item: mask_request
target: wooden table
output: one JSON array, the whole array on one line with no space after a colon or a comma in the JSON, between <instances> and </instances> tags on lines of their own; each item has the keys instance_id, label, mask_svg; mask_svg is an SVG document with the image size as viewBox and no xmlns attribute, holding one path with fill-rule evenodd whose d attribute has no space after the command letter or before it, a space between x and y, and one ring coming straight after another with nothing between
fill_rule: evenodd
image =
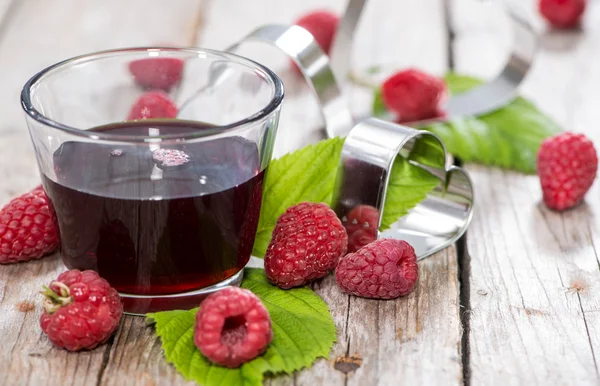
<instances>
[{"instance_id":1,"label":"wooden table","mask_svg":"<svg viewBox=\"0 0 600 386\"><path fill-rule=\"evenodd\" d=\"M338 328L338 340L328 360L320 360L312 367L296 374L266 381L274 385L290 385L505 384L599 384L596 354L600 347L600 264L595 247L600 241L599 227L600 193L596 183L583 206L561 214L553 212L540 203L541 194L537 177L476 165L466 165L475 183L477 202L475 217L466 237L459 243L420 263L420 281L412 295L393 301L368 300L342 295L331 276L313 286L329 305ZM38 184L39 178L18 97L23 83L41 68L66 57L102 49L166 42L222 49L257 26L269 22L291 23L300 13L319 7L319 0L288 1L268 0L193 0L169 2L158 0L106 0L99 2L76 0L1 0L0 13L0 204ZM145 326L142 318L126 317L113 340L92 352L70 353L53 347L41 332L38 321L41 310L38 289L65 268L56 255L40 261L0 267L0 385L146 385L185 384L184 380L164 359L153 329ZM380 63L401 68L411 65L440 75L449 70L486 77L492 76L501 68L509 42L507 22L498 12L475 0L372 0L361 24L352 66L359 69ZM600 2L591 0L582 32L545 33L536 62L522 92L568 130L586 132L600 147L600 131L595 127L600 113ZM301 81L282 71L288 91L276 149L279 154L318 139L319 115L316 104ZM354 112L368 112L371 96L361 90L349 88ZM328 6L341 12L345 0L330 0ZM266 63L286 61L271 54L261 54ZM349 356L357 366L343 366L335 361ZM522 5L532 13L534 1L522 1Z\"/></svg>"}]
</instances>

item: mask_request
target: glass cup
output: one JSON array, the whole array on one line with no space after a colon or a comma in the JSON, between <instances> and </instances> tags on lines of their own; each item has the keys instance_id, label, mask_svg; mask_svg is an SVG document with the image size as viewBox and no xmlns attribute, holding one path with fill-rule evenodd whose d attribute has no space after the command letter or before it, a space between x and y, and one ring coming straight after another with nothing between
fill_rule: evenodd
<instances>
[{"instance_id":1,"label":"glass cup","mask_svg":"<svg viewBox=\"0 0 600 386\"><path fill-rule=\"evenodd\" d=\"M261 206L263 178L271 157L283 95L283 83L271 70L246 58L227 53L202 49L161 47L103 51L70 59L44 69L25 84L21 98L43 183L60 236L59 251L66 266L71 269L94 269L120 292L126 312L133 314L194 307L207 294L225 286L239 284L252 251Z\"/></svg>"}]
</instances>

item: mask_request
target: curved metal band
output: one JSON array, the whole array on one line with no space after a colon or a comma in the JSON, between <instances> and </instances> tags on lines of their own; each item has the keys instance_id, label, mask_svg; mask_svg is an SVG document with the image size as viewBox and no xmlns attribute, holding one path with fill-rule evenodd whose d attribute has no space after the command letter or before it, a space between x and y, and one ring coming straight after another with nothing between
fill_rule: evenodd
<instances>
[{"instance_id":1,"label":"curved metal band","mask_svg":"<svg viewBox=\"0 0 600 386\"><path fill-rule=\"evenodd\" d=\"M445 109L449 118L464 116L476 116L491 112L506 105L516 97L518 88L528 72L531 66L537 50L537 36L531 23L522 16L526 13L518 13L506 5L506 11L510 17L514 33L514 40L512 50L505 66L496 78L470 91L450 97L446 104Z\"/></svg>"},{"instance_id":2,"label":"curved metal band","mask_svg":"<svg viewBox=\"0 0 600 386\"><path fill-rule=\"evenodd\" d=\"M448 163L445 147L439 138L430 132L422 131L372 118L359 123L352 127L353 121L350 111L329 64L329 60L308 31L296 26L266 25L255 30L227 51L236 51L244 42L257 41L275 46L295 61L319 102L325 122L328 137L347 135L341 157L333 203L334 208L346 227L351 242L366 243L378 237L390 237L406 240L414 246L419 259L426 257L454 243L466 230L471 220L473 207L473 186L465 171ZM380 232L390 176L394 162L398 156L437 177L440 182L418 205L384 231ZM347 71L354 29L366 0L352 0L340 27L342 33L336 40L338 47L334 49L333 63L339 71ZM475 92L494 93L497 87L510 88L498 80L472 92L478 98ZM357 211L365 209L370 213L370 221L362 224L351 222ZM216 67L211 84L216 85L226 72ZM517 79L510 69L501 78ZM503 99L496 104L498 108L510 100ZM338 71L337 76L347 74ZM360 8L351 8L358 3Z\"/></svg>"},{"instance_id":3,"label":"curved metal band","mask_svg":"<svg viewBox=\"0 0 600 386\"><path fill-rule=\"evenodd\" d=\"M319 103L326 126L327 137L345 136L353 125L353 118L346 100L339 87L333 72L330 67L328 57L321 49L311 34L303 28L297 26L275 25L264 25L255 30L237 43L228 48L227 51L234 52L244 43L250 41L257 41L269 44L279 49L293 60L298 66Z\"/></svg>"},{"instance_id":4,"label":"curved metal band","mask_svg":"<svg viewBox=\"0 0 600 386\"><path fill-rule=\"evenodd\" d=\"M447 162L446 150L440 138L430 132L417 130L377 119L371 118L356 125L350 132L343 146L333 202L333 207L347 229L349 237L349 245L359 243L358 247L379 237L407 240L415 249L418 259L424 258L454 243L466 230L472 218L474 195L472 183L467 173L462 169ZM397 157L402 157L415 166L425 170L440 180L438 186L422 201L406 215L391 225L389 229L380 232L391 171Z\"/></svg>"},{"instance_id":5,"label":"curved metal band","mask_svg":"<svg viewBox=\"0 0 600 386\"><path fill-rule=\"evenodd\" d=\"M456 117L481 115L498 109L504 106L516 97L518 88L531 66L537 47L537 36L531 23L522 16L527 13L513 11L514 5L503 4L511 20L514 31L514 42L509 59L500 74L494 79L468 92L450 97L445 106L446 116L439 119L407 123L411 126L422 126L435 122L446 121ZM338 79L343 80L348 76L354 37L357 25L367 0L350 0L343 17L339 24L331 50L331 64Z\"/></svg>"}]
</instances>

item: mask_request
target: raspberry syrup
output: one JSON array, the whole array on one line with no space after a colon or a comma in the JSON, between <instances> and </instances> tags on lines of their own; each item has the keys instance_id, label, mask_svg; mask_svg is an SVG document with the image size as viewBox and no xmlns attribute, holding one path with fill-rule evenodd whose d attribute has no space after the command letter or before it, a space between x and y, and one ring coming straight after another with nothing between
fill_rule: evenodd
<instances>
[{"instance_id":1,"label":"raspberry syrup","mask_svg":"<svg viewBox=\"0 0 600 386\"><path fill-rule=\"evenodd\" d=\"M258 149L255 143L240 137L233 136L209 141L162 146L125 146L80 142L64 142L53 155L55 177L43 176L43 184L51 203L53 217L59 231L61 256L67 268L94 269L121 293L157 295L187 292L216 284L236 274L247 264L251 253L259 217L264 173L260 167ZM183 134L208 127L175 120L129 122L97 128L93 130L122 134L149 135Z\"/></svg>"}]
</instances>

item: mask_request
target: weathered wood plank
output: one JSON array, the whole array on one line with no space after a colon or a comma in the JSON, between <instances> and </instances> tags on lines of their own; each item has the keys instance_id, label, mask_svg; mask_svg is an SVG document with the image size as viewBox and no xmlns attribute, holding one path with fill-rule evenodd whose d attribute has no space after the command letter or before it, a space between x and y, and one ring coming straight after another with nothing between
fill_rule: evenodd
<instances>
[{"instance_id":1,"label":"weathered wood plank","mask_svg":"<svg viewBox=\"0 0 600 386\"><path fill-rule=\"evenodd\" d=\"M185 382L183 378L174 367L166 362L159 339L155 335L153 327L146 326L144 318L127 316L123 321L116 335L109 355L105 355L106 366L99 378L99 385L112 385L117 386L125 384L132 385L159 385L163 384L174 385L195 385L195 381Z\"/></svg>"},{"instance_id":2,"label":"weathered wood plank","mask_svg":"<svg viewBox=\"0 0 600 386\"><path fill-rule=\"evenodd\" d=\"M324 298L331 310L338 329L338 342L334 347L329 361L320 360L314 366L291 377L280 377L267 383L274 385L313 385L318 384L337 385L396 384L402 379L410 379L411 384L460 384L462 377L460 350L461 329L459 311L456 248L450 248L419 264L421 276L417 290L407 297L393 301L375 301L346 296L339 291L332 276L314 285L315 290ZM446 44L446 33L442 2L428 1L406 3L389 1L370 2L360 26L353 56L353 67L363 69L376 64L398 69L410 66L416 66L441 75L447 67ZM258 25L270 22L291 22L301 14L316 7L317 2L287 3L283 5L266 0L243 4L236 2L236 9L232 11L234 0L213 2L200 41L201 46L221 48L245 35ZM288 71L288 61L275 52L256 45L250 45L242 52L275 68L284 81L288 98L283 110L277 146L280 154L320 137L317 131L321 124L316 105L299 79ZM352 108L358 116L369 111L373 93L357 88L352 88ZM343 2L335 1L327 4L337 11ZM226 24L221 21L227 18L230 22L239 13L240 19Z\"/></svg>"},{"instance_id":3,"label":"weathered wood plank","mask_svg":"<svg viewBox=\"0 0 600 386\"><path fill-rule=\"evenodd\" d=\"M588 196L587 203L570 211L559 213L548 210L541 201L541 192L537 177L468 164L476 188L477 210L467 237L467 247L470 258L469 291L466 295L470 304L469 321L469 345L470 381L474 384L599 384L597 362L600 297L597 290L600 285L596 244L598 237L598 221L594 214L600 203L597 184ZM542 46L533 69L522 91L568 130L585 132L599 143L600 137L594 127L597 108L590 102L598 98L597 87L591 87L599 75L591 68L598 68L597 52L600 47L600 40L594 32L597 23L589 22L584 26L584 32L548 33L542 38ZM506 26L499 22L498 12L466 0L457 0L454 7L455 61L458 71L486 76L492 75L499 69L507 47ZM589 3L588 20L600 16L598 4ZM535 3L519 3L532 13Z\"/></svg>"},{"instance_id":4,"label":"weathered wood plank","mask_svg":"<svg viewBox=\"0 0 600 386\"><path fill-rule=\"evenodd\" d=\"M0 27L0 55L6 60L0 61L0 76L3 86L0 90L1 115L0 120L0 176L3 182L0 187L0 205L4 205L9 199L40 183L33 153L18 98L22 86L29 77L47 65L70 56L102 49L166 42L185 45L194 37L202 2L198 0L190 1L175 7L165 7L164 2L140 0L124 2L113 0L100 3L73 1L56 2L35 1L23 2L9 9L7 1L0 3L0 11L7 10L12 13ZM120 330L110 343L90 352L70 353L53 347L41 332L38 321L41 313L38 291L41 284L47 283L65 269L58 256L54 255L35 262L0 267L0 333L3 337L0 353L0 385L69 385L126 384L184 384L183 378L165 361L159 344L151 328L145 327L141 318L125 317Z\"/></svg>"},{"instance_id":5,"label":"weathered wood plank","mask_svg":"<svg viewBox=\"0 0 600 386\"><path fill-rule=\"evenodd\" d=\"M394 301L376 301L350 297L349 321L345 331L347 355L363 357L362 366L348 377L348 384L355 385L377 384L384 385L398 384L407 381L412 384L462 384L462 375L460 338L462 330L459 316L459 290L456 247L452 247L420 263L420 280L415 292L405 298ZM378 65L392 71L413 66L434 74L442 75L447 68L447 35L443 2L439 1L401 2L382 1L371 2L358 31L353 66L359 70ZM352 88L352 109L358 116L369 112L373 92ZM381 78L390 74L386 71L378 75Z\"/></svg>"},{"instance_id":6,"label":"weathered wood plank","mask_svg":"<svg viewBox=\"0 0 600 386\"><path fill-rule=\"evenodd\" d=\"M407 379L413 384L429 385L434 384L455 385L462 384L462 374L460 350L461 325L459 317L458 278L455 247L451 247L419 263L420 279L414 292L407 296L396 300L380 301L347 296L340 291L332 275L314 284L313 288L328 303L338 331L338 338L329 360L320 359L311 369L301 371L293 376L268 380L267 385L393 385Z\"/></svg>"}]
</instances>

